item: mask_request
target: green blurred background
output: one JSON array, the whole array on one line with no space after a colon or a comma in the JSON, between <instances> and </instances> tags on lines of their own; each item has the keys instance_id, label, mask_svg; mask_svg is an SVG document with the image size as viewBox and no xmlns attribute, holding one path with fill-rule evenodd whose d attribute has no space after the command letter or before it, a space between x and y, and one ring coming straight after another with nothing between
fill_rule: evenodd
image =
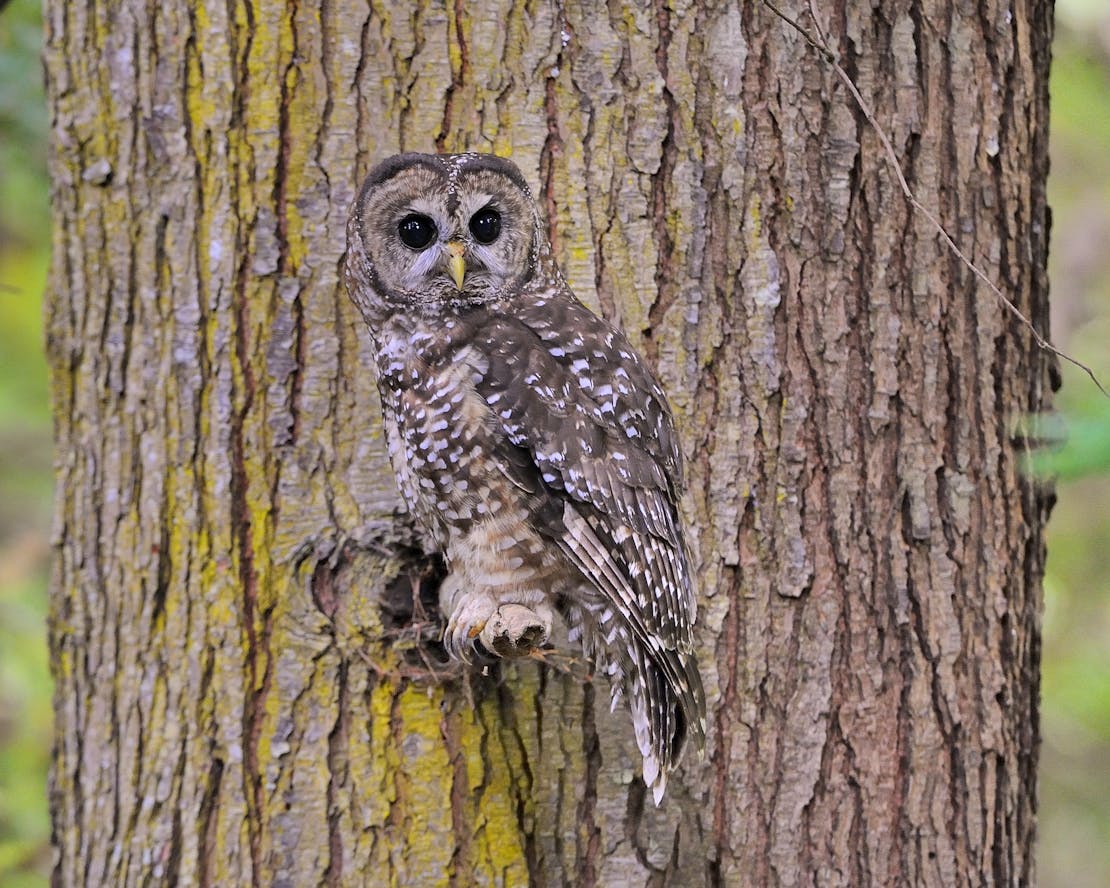
<instances>
[{"instance_id":1,"label":"green blurred background","mask_svg":"<svg viewBox=\"0 0 1110 888\"><path fill-rule=\"evenodd\" d=\"M48 122L41 83L39 0L14 0L0 12L0 835L0 887L45 885L50 858L45 786L50 744L51 692L45 638L47 556L51 498L51 428L42 340L41 300L49 258L49 219L45 159ZM1069 432L1068 444L1052 458L1059 477L1059 501L1050 524L1044 629L1043 746L1040 791L1039 876L1046 888L1099 888L1110 883L1110 404L1074 369L1065 365L1065 385L1057 401ZM1058 28L1053 69L1050 198L1055 212L1051 261L1054 343L1094 367L1104 381L1110 380L1110 4L1105 0L1057 0Z\"/></svg>"}]
</instances>

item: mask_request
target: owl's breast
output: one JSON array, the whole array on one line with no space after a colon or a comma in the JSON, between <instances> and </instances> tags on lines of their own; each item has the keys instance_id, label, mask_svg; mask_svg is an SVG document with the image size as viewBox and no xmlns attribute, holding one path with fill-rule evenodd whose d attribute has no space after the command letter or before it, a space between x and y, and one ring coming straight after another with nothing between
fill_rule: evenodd
<instances>
[{"instance_id":1,"label":"owl's breast","mask_svg":"<svg viewBox=\"0 0 1110 888\"><path fill-rule=\"evenodd\" d=\"M477 390L476 385L488 368L488 359L473 346L463 343L445 349L443 338L417 326L406 336L391 336L378 350L379 381L387 443L400 490L413 515L446 551L452 540L467 536L475 525L506 514L519 512L532 492L511 481L501 453L505 435L487 400Z\"/></svg>"}]
</instances>

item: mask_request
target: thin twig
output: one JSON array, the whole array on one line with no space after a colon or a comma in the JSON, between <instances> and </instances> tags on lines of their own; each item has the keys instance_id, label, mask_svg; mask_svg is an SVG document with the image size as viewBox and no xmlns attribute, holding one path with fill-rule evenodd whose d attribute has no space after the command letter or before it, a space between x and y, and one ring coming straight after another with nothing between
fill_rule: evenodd
<instances>
[{"instance_id":1,"label":"thin twig","mask_svg":"<svg viewBox=\"0 0 1110 888\"><path fill-rule=\"evenodd\" d=\"M777 16L796 30L811 47L818 51L824 58L827 62L835 64L836 60L834 54L823 43L816 40L795 21L788 16L769 0L762 0L765 6L769 9Z\"/></svg>"},{"instance_id":2,"label":"thin twig","mask_svg":"<svg viewBox=\"0 0 1110 888\"><path fill-rule=\"evenodd\" d=\"M796 21L783 12L770 0L762 0L763 5L797 32L828 63L851 94L857 105L879 138L888 162L894 172L903 194L912 207L923 215L939 234L952 253L985 284L1008 311L1030 331L1038 347L1053 354L1083 371L1106 398L1110 399L1110 394L1090 367L1057 348L1041 335L1032 323L980 267L966 256L933 213L918 200L908 184L894 148L852 80L837 60L836 54L831 50L822 29L812 0L808 0L808 9L818 36L814 37Z\"/></svg>"}]
</instances>

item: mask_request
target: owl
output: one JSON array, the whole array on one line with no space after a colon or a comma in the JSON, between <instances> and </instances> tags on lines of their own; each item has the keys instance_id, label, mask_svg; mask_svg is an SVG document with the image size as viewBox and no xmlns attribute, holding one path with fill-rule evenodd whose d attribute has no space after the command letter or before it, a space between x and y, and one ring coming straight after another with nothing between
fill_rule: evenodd
<instances>
[{"instance_id":1,"label":"owl","mask_svg":"<svg viewBox=\"0 0 1110 888\"><path fill-rule=\"evenodd\" d=\"M626 337L575 299L554 260L544 227L521 171L507 159L482 154L436 155L408 153L386 159L369 173L350 216L343 277L368 326L375 352L386 441L402 497L449 569L439 595L447 625L443 643L452 657L470 662L475 655L509 657L529 655L546 642L556 620L565 622L569 642L578 643L611 680L613 709L626 697L643 763L643 778L658 804L687 742L703 747L706 721L704 695L693 645L696 602L679 505L683 465L665 393Z\"/></svg>"}]
</instances>

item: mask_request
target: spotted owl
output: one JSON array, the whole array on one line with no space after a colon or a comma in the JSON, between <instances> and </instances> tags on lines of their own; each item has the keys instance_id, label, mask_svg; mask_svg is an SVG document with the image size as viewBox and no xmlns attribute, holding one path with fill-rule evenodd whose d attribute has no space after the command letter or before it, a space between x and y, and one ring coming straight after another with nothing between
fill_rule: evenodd
<instances>
[{"instance_id":1,"label":"spotted owl","mask_svg":"<svg viewBox=\"0 0 1110 888\"><path fill-rule=\"evenodd\" d=\"M434 155L407 153L382 161L367 177L350 216L344 274L351 297L367 322L375 351L386 441L403 499L448 566L439 599L447 622L444 643L451 656L469 662L475 653L508 657L529 654L545 643L557 618L611 681L614 707L626 696L643 762L643 777L658 803L688 741L704 745L705 701L693 646L696 601L678 504L683 470L672 418L663 390L625 337L575 299L558 268L526 182L513 162L487 154Z\"/></svg>"}]
</instances>

